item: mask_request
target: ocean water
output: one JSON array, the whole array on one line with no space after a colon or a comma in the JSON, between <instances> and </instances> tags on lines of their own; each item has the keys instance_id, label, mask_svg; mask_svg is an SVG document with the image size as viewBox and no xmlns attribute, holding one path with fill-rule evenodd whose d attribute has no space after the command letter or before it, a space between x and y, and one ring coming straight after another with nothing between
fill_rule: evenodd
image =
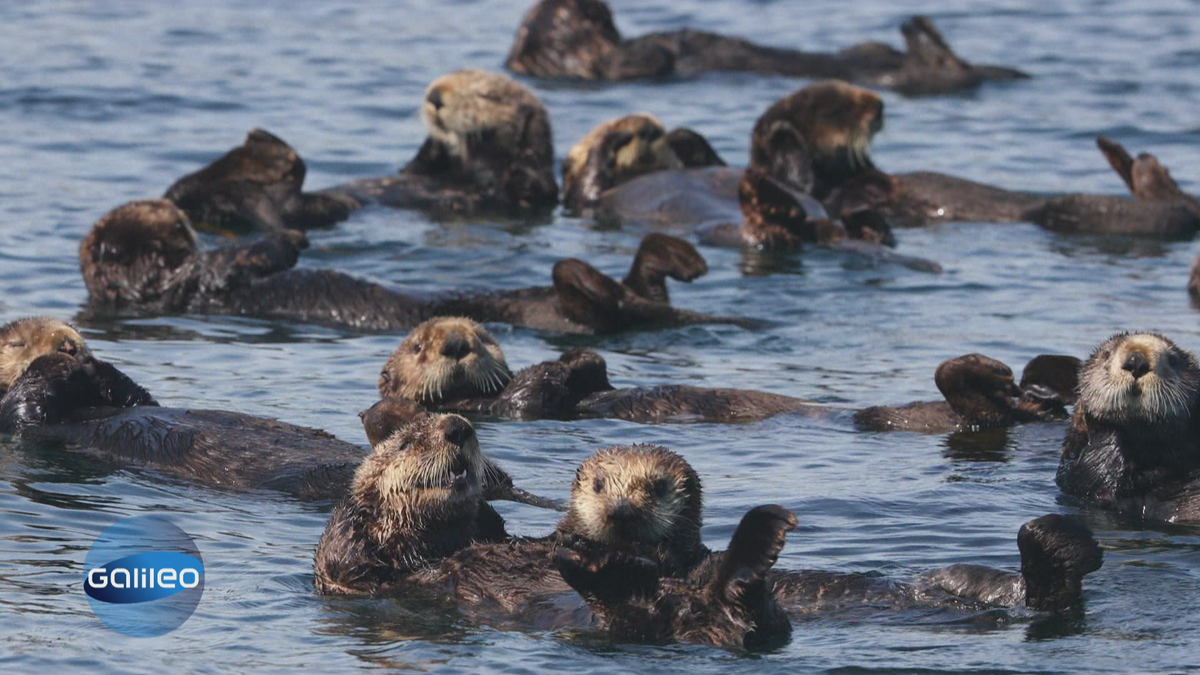
<instances>
[{"instance_id":1,"label":"ocean water","mask_svg":"<svg viewBox=\"0 0 1200 675\"><path fill-rule=\"evenodd\" d=\"M8 672L265 672L389 670L708 672L1179 672L1200 667L1200 527L1138 523L1061 497L1052 481L1065 424L1030 426L979 436L860 433L839 422L781 417L755 424L646 426L615 421L479 423L480 444L532 492L565 498L577 462L606 444L655 441L679 451L698 469L706 487L705 539L722 548L744 510L762 503L783 503L800 518L779 566L874 572L898 578L959 561L1017 568L1016 531L1022 522L1048 512L1075 514L1092 527L1106 550L1105 565L1085 580L1086 609L1079 617L1045 617L1019 610L976 613L871 611L818 615L799 623L788 646L751 656L713 648L615 645L595 638L495 629L456 617L425 616L388 600L329 600L311 591L311 555L329 509L273 494L231 494L0 439L0 668ZM527 2L152 2L0 3L0 323L34 313L73 319L86 299L76 260L78 242L100 215L128 200L153 197L260 126L289 141L308 162L310 189L392 171L413 155L424 136L416 113L426 83L455 67L499 69ZM680 383L762 389L851 407L939 398L931 373L944 358L979 351L1019 368L1037 353L1086 354L1116 330L1153 329L1200 350L1200 318L1184 290L1196 244L1053 235L1029 225L964 224L898 231L899 250L940 261L943 275L858 264L825 251L765 258L708 248L709 275L671 290L678 307L771 319L772 328L697 327L587 339L495 326L511 366L522 367L583 343L602 351L616 385ZM688 26L753 37L764 43L830 50L868 39L900 44L898 24L911 13L928 13L963 58L1023 68L1036 77L953 96L912 100L884 92L888 117L873 156L885 171L937 170L1022 190L1121 193L1125 188L1093 146L1098 133L1159 157L1186 191L1200 192L1200 6L1193 2L1004 2L986 7L954 2L616 1L612 10L625 34ZM81 323L94 352L118 365L168 406L233 409L324 429L366 447L356 413L374 401L377 370L403 334L359 334L290 323L188 316ZM614 274L625 269L639 237L558 215L544 222L434 223L416 213L369 208L331 230L313 233L301 266L330 267L413 289L500 288L547 283L552 261L574 255ZM174 634L139 641L107 630L90 610L82 586L83 561L94 538L119 517L165 514L196 539L206 563L206 593L195 615ZM703 132L733 165L746 162L750 126L768 105L806 82L788 78L718 73L667 84L582 85L528 82L551 111L558 156L596 123L638 109ZM553 513L501 503L512 530L535 535L554 527Z\"/></svg>"}]
</instances>

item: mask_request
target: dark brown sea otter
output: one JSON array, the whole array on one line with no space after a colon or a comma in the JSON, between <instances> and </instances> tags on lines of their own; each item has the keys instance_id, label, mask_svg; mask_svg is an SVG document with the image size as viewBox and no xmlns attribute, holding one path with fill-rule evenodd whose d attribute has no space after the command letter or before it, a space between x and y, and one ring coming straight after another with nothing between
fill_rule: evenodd
<instances>
[{"instance_id":1,"label":"dark brown sea otter","mask_svg":"<svg viewBox=\"0 0 1200 675\"><path fill-rule=\"evenodd\" d=\"M1200 366L1195 357L1162 335L1147 333L1127 333L1113 336L1093 353L1081 370L1079 397L1064 443L1056 480L1065 493L1148 519L1175 521L1200 521Z\"/></svg>"},{"instance_id":2,"label":"dark brown sea otter","mask_svg":"<svg viewBox=\"0 0 1200 675\"><path fill-rule=\"evenodd\" d=\"M292 269L307 242L301 232L287 231L270 233L253 243L202 251L186 215L167 200L131 202L105 215L80 244L80 266L93 310L153 313L174 312L229 314L311 322L353 329L392 330L411 327L432 316L452 314L558 332L597 333L712 322L754 326L755 322L677 310L667 303L665 277L689 281L707 272L703 259L688 242L664 236L645 239L624 282L615 281L579 259L566 259L554 264L551 286L492 292L412 296L333 270Z\"/></svg>"},{"instance_id":3,"label":"dark brown sea otter","mask_svg":"<svg viewBox=\"0 0 1200 675\"><path fill-rule=\"evenodd\" d=\"M668 134L660 121L642 112L611 120L598 125L573 147L564 161L564 204L575 211L607 221L619 221L621 226L695 235L703 245L764 250L798 250L811 245L848 252L878 262L892 262L927 271L941 271L936 263L895 253L888 247L896 244L887 221L869 209L850 212L841 220L830 219L819 201L757 168L741 169L726 167L702 136L691 130L676 129ZM772 138L773 152L790 153L785 142ZM841 133L841 140L849 144L848 133Z\"/></svg>"},{"instance_id":4,"label":"dark brown sea otter","mask_svg":"<svg viewBox=\"0 0 1200 675\"><path fill-rule=\"evenodd\" d=\"M609 382L604 358L589 349L572 349L556 360L537 364L512 376L499 345L485 328L468 319L443 317L427 321L414 329L383 366L379 381L380 396L413 400L434 410L484 413L515 418L559 418L608 417L646 423L703 421L714 422L747 422L787 412L823 418L853 413L855 423L862 428L885 431L904 430L937 433L988 428L1024 422L1066 418L1065 408L1073 399L1076 358L1044 355L1031 361L1018 386L1006 365L974 353L943 362L935 372L935 382L947 400L894 407L874 407L854 412L788 396L749 390L672 385L615 389Z\"/></svg>"},{"instance_id":5,"label":"dark brown sea otter","mask_svg":"<svg viewBox=\"0 0 1200 675\"><path fill-rule=\"evenodd\" d=\"M736 532L727 560L704 586L672 577L641 553L656 547L685 514L684 498L700 489L678 474L668 450L646 446L607 449L599 454L620 457L608 487L615 500L636 500L649 511L626 516L599 503L574 504L579 496L599 492L591 481L572 488L572 514L594 507L598 512L582 521L567 516L554 535L543 539L506 538L502 521L480 506L480 470L470 443L425 443L421 427L410 427L374 451L357 472L349 498L336 508L315 553L314 569L318 591L329 593L418 593L448 597L470 615L533 628L603 628L618 639L660 642L679 640L738 647L786 639L791 625L775 605L764 577L782 548L784 534L795 526L795 517L780 507L761 507L748 513ZM585 594L591 608L573 593L556 568Z\"/></svg>"},{"instance_id":6,"label":"dark brown sea otter","mask_svg":"<svg viewBox=\"0 0 1200 675\"><path fill-rule=\"evenodd\" d=\"M221 489L246 490L268 489L286 492L305 499L326 500L342 497L364 453L359 447L337 439L323 431L229 411L175 409L160 407L150 394L110 364L94 358L80 340L74 352L63 351L55 340L44 343L42 353L16 378L0 400L0 432L19 432L23 438L65 445L73 449L120 465L141 467ZM551 509L556 504L513 487L511 478L498 466L484 457L485 496L490 499L508 499ZM0 342L25 333L16 321L0 332ZM21 357L20 353L0 351L0 369L10 367ZM41 320L24 320L25 325Z\"/></svg>"},{"instance_id":7,"label":"dark brown sea otter","mask_svg":"<svg viewBox=\"0 0 1200 675\"><path fill-rule=\"evenodd\" d=\"M702 31L685 29L651 34L624 41L617 30L608 6L601 0L543 0L526 12L505 65L512 71L529 76L614 81L675 76L710 71L742 71L780 74L801 77L834 77L892 89L911 95L944 93L976 87L984 81L1022 79L1029 75L1009 68L971 65L955 55L927 17L912 17L901 26L908 52L901 52L881 43L862 43L832 54L761 46L745 40Z\"/></svg>"},{"instance_id":8,"label":"dark brown sea otter","mask_svg":"<svg viewBox=\"0 0 1200 675\"><path fill-rule=\"evenodd\" d=\"M1055 232L1157 236L1172 238L1191 238L1200 227L1200 202L1181 191L1164 167L1150 154L1132 158L1122 146L1103 137L1096 139L1100 150L1129 187L1134 199L1111 195L1076 194L1044 195L1008 190L934 172L888 174L876 168L869 155L869 142L883 125L883 103L874 92L840 82L822 82L804 88L774 103L756 122L751 142L751 165L786 186L809 193L821 200L830 216L847 222L863 212L876 212L893 225L905 228L939 222L1032 222Z\"/></svg>"},{"instance_id":9,"label":"dark brown sea otter","mask_svg":"<svg viewBox=\"0 0 1200 675\"><path fill-rule=\"evenodd\" d=\"M319 192L359 203L425 210L442 217L483 212L513 214L552 209L558 202L558 187L553 174L553 149L550 121L546 109L531 91L506 76L477 70L459 70L434 80L426 90L420 113L429 135L415 157L396 175L358 180Z\"/></svg>"},{"instance_id":10,"label":"dark brown sea otter","mask_svg":"<svg viewBox=\"0 0 1200 675\"><path fill-rule=\"evenodd\" d=\"M231 150L203 168L176 181L163 196L178 205L199 228L238 231L255 230L276 231L284 229L304 230L330 226L346 218L359 205L353 200L338 195L306 193L301 190L307 166L294 149L281 139L262 129L252 129L242 145Z\"/></svg>"}]
</instances>

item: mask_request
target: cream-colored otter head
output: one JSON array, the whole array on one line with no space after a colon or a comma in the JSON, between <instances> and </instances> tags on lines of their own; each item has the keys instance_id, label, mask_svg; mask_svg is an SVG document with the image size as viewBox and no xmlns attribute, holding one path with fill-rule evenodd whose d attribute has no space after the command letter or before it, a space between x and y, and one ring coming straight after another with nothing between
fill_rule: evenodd
<instances>
[{"instance_id":1,"label":"cream-colored otter head","mask_svg":"<svg viewBox=\"0 0 1200 675\"><path fill-rule=\"evenodd\" d=\"M593 129L571 148L563 162L563 203L572 206L578 206L598 198L602 192L637 176L654 171L682 167L682 163L669 145L665 127L656 117L647 113L636 113L604 122Z\"/></svg>"},{"instance_id":2,"label":"cream-colored otter head","mask_svg":"<svg viewBox=\"0 0 1200 675\"><path fill-rule=\"evenodd\" d=\"M48 317L30 317L14 321L0 328L0 395L8 390L34 360L41 356L58 352L80 359L90 355L90 351L81 335L71 326L59 320Z\"/></svg>"},{"instance_id":3,"label":"cream-colored otter head","mask_svg":"<svg viewBox=\"0 0 1200 675\"><path fill-rule=\"evenodd\" d=\"M751 166L764 170L773 177L806 191L815 189L810 183L815 179L818 187L833 188L843 180L873 166L869 156L870 141L883 126L883 100L872 91L835 79L812 84L776 102L757 121L752 134L751 151Z\"/></svg>"},{"instance_id":4,"label":"cream-colored otter head","mask_svg":"<svg viewBox=\"0 0 1200 675\"><path fill-rule=\"evenodd\" d=\"M411 529L450 518L461 512L470 511L482 496L483 460L474 429L466 419L457 415L430 415L405 426L374 448L355 473L351 487L351 500L379 515L367 524L373 538L380 542L388 541L405 529Z\"/></svg>"},{"instance_id":5,"label":"cream-colored otter head","mask_svg":"<svg viewBox=\"0 0 1200 675\"><path fill-rule=\"evenodd\" d=\"M470 319L457 317L438 317L427 321L416 327L389 358L381 371L378 387L381 396L406 398L425 404L432 404L458 397L486 396L501 391L512 378L499 345L484 327Z\"/></svg>"},{"instance_id":6,"label":"cream-colored otter head","mask_svg":"<svg viewBox=\"0 0 1200 675\"><path fill-rule=\"evenodd\" d=\"M1127 333L1113 336L1095 351L1081 369L1079 398L1077 405L1092 417L1116 423L1186 421L1195 407L1200 393L1200 366L1193 355L1181 349L1167 337L1151 333Z\"/></svg>"},{"instance_id":7,"label":"cream-colored otter head","mask_svg":"<svg viewBox=\"0 0 1200 675\"><path fill-rule=\"evenodd\" d=\"M545 139L536 139L550 145L548 114L543 105L529 89L505 76L480 70L466 69L453 72L436 79L427 87L421 109L421 118L431 137L442 142L456 155L468 159L474 148L471 140L486 140L500 151L517 152L521 150L521 143L533 140L525 138L529 127L537 125L545 128Z\"/></svg>"},{"instance_id":8,"label":"cream-colored otter head","mask_svg":"<svg viewBox=\"0 0 1200 675\"><path fill-rule=\"evenodd\" d=\"M608 545L698 545L702 503L701 485L697 474L681 456L663 447L646 444L604 448L583 462L576 472L567 515L559 529Z\"/></svg>"}]
</instances>

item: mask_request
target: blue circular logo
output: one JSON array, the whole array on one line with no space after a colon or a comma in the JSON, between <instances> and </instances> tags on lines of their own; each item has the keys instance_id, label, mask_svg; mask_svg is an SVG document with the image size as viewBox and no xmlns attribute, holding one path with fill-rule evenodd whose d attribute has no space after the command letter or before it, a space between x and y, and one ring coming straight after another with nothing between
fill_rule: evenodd
<instances>
[{"instance_id":1,"label":"blue circular logo","mask_svg":"<svg viewBox=\"0 0 1200 675\"><path fill-rule=\"evenodd\" d=\"M139 516L121 520L106 529L94 542L85 560L84 589L94 613L110 628L131 637L156 637L175 630L192 615L203 593L204 571L202 558L193 540L183 531L165 518L157 516Z\"/></svg>"}]
</instances>

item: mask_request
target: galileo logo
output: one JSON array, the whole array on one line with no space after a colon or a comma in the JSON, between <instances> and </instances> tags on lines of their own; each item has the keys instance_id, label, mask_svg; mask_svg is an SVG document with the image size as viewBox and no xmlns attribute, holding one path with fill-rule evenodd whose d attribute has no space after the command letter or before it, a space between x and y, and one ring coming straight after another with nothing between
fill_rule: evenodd
<instances>
[{"instance_id":1,"label":"galileo logo","mask_svg":"<svg viewBox=\"0 0 1200 675\"><path fill-rule=\"evenodd\" d=\"M84 589L93 611L109 628L133 637L156 637L176 629L190 617L202 597L204 582L203 561L193 540L170 521L156 516L140 516L119 521L105 530L92 545L85 562Z\"/></svg>"}]
</instances>

